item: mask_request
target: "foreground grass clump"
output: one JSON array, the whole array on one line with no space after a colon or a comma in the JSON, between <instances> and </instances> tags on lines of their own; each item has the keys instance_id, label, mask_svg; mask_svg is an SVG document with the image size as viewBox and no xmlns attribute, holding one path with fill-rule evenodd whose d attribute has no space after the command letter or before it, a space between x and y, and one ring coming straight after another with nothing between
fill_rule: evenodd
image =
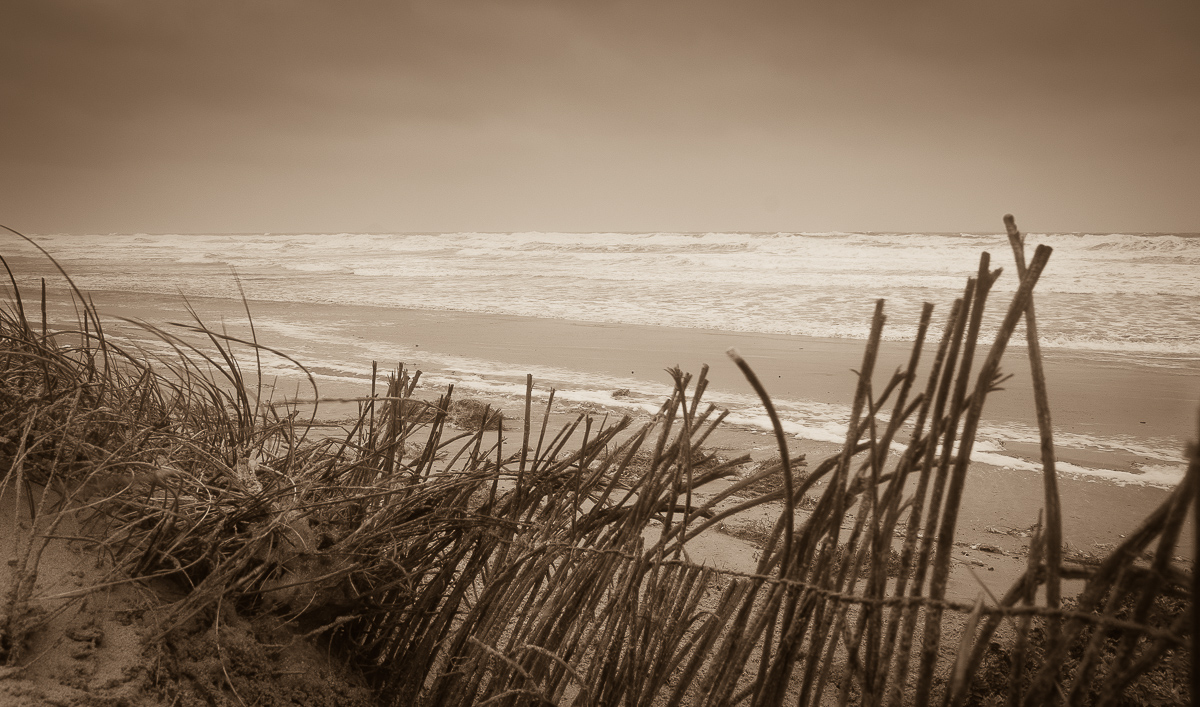
<instances>
[{"instance_id":1,"label":"foreground grass clump","mask_svg":"<svg viewBox=\"0 0 1200 707\"><path fill-rule=\"evenodd\" d=\"M1047 482L1047 518L1030 540L1029 568L1005 596L968 606L945 599L959 503L983 402L1000 381L999 360L1018 320L1032 317L1032 289L1050 253L1041 248L1027 272L1018 249L1021 285L983 362L974 361L982 310L999 271L988 270L988 255L949 314L924 387L915 379L933 309L926 306L909 364L876 390L872 372L885 318L878 303L842 451L801 471L776 420L778 458L702 497L700 488L734 474L748 458L720 461L702 447L724 414L702 402L707 378L671 371L675 389L649 424L598 422L585 413L557 432L548 426L553 397L535 412L530 380L523 416L501 419L482 404L457 404L453 390L421 392L418 373L400 367L375 381L357 416L332 432L310 426L315 408L262 398L258 360L280 353L194 323L176 330L147 329L172 345L175 356L151 358L106 338L98 314L78 292L80 318L72 328L32 322L18 292L0 310L0 460L3 496L18 538L0 612L0 658L13 677L37 662L34 646L68 608L116 590L137 590L144 669L140 697L184 704L361 703L396 705L540 704L816 704L1044 703L1056 695L1100 705L1191 646L1189 576L1170 559L1200 482L1199 462L1159 511L1097 565L1064 562L1054 486ZM690 558L687 542L751 508L769 508L778 519L755 527L760 559L755 573L720 571ZM42 589L43 564L61 541L84 546L103 566L103 577L69 592ZM336 661L323 667L343 681L324 693L283 662L289 649L312 644ZM1066 602L1059 597L1062 578L1084 579L1083 592ZM749 367L735 355L774 420L773 407Z\"/></svg>"}]
</instances>

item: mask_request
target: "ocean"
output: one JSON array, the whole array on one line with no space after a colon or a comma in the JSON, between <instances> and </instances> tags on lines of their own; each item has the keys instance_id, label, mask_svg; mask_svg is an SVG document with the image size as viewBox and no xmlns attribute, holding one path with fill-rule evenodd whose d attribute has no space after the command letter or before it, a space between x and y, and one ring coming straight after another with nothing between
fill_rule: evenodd
<instances>
[{"instance_id":1,"label":"ocean","mask_svg":"<svg viewBox=\"0 0 1200 707\"><path fill-rule=\"evenodd\" d=\"M993 234L841 233L431 233L424 234L40 235L33 239L53 255L83 290L238 299L240 287L251 301L472 313L865 341L875 300L887 299L889 341L911 341L923 302L936 303L935 331L986 249L1005 272L994 288L993 302L1006 299L1018 284L1006 236ZM1035 293L1039 330L1046 356L1067 355L1110 366L1200 374L1200 234L1050 234L1028 235L1028 258L1037 243L1055 248ZM327 380L362 380L364 361L415 361L429 369L430 381L452 380L460 387L498 394L519 395L527 371L557 388L561 399L612 403L612 389L631 388L630 405L652 408L664 389L641 379L550 367L513 366L484 356L462 356L453 351L397 351L394 342L370 341L336 324L309 325L303 318L255 318L264 340L354 342L354 349L305 347L317 360L300 357ZM1083 467L1067 470L1125 482L1169 486L1182 475L1181 438L1061 435L1058 443L1133 453L1152 461L1131 475L1124 471ZM805 438L835 441L845 429L846 406L802 399L781 399L789 432ZM1032 465L1029 460L1003 454L1007 443L1037 441L1034 427L1015 423L984 429L977 459L1016 469ZM37 278L53 274L44 259L13 236L0 244L27 297ZM727 394L717 402L730 408L737 423L762 426L766 422L754 398ZM985 342L1005 309L993 304L985 320Z\"/></svg>"}]
</instances>

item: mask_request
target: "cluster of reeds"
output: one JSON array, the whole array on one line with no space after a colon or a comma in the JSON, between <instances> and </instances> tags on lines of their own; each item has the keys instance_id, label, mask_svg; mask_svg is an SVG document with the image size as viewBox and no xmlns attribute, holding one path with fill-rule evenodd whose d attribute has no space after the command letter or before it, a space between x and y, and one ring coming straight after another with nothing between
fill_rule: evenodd
<instances>
[{"instance_id":1,"label":"cluster of reeds","mask_svg":"<svg viewBox=\"0 0 1200 707\"><path fill-rule=\"evenodd\" d=\"M265 401L246 357L283 354L195 323L178 332L149 328L173 346L177 356L152 358L107 341L95 310L78 291L79 327L51 331L27 317L19 291L0 313L0 452L5 488L22 493L35 526L0 614L8 662L19 662L22 636L35 626L38 550L69 515L114 561L112 581L170 581L178 590L159 635L212 617L223 602L300 627L367 673L383 704L772 705L969 703L1001 696L1009 704L1110 703L1169 650L1190 651L1193 614L1185 573L1171 563L1184 516L1200 491L1198 457L1168 501L1096 567L1064 562L1048 411L1040 368L1032 293L1050 250L1040 246L1027 268L1019 235L1009 222L1021 283L991 347L980 347L981 317L996 276L986 255L944 324L925 383L916 380L934 310L926 305L908 364L875 388L875 361L886 319L879 301L862 363L842 451L799 473L767 393L744 360L732 352L775 422L779 460L700 499L698 488L733 473L747 458L718 462L701 446L724 415L702 401L708 377L673 371L674 393L644 426L582 415L557 432L549 424L554 395L535 413L530 378L523 416L509 420L488 409L472 409L466 430L452 427L454 387L435 397L418 395L419 374L399 366L384 378L376 376L353 424L317 435L297 403ZM987 397L1001 383L1000 356L1021 319L1026 320L1046 465L1046 522L1031 541L1027 571L1006 595L963 604L945 600L956 528L972 447ZM781 508L753 574L718 571L689 556L688 542L744 510L773 503ZM1001 649L1008 679L972 687L981 666L996 673L996 632L1005 621L1015 638ZM1185 603L1169 625L1161 625L1154 608L1173 595ZM1085 590L1067 606L1061 597L1062 578L1085 579ZM818 499L809 511L800 508L809 491ZM1153 562L1138 559L1154 544Z\"/></svg>"}]
</instances>

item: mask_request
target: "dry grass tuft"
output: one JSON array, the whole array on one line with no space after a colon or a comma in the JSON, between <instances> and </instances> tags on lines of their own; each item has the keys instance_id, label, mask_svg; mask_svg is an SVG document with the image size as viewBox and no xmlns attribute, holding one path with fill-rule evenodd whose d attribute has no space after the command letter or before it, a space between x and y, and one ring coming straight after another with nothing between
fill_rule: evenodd
<instances>
[{"instance_id":1,"label":"dry grass tuft","mask_svg":"<svg viewBox=\"0 0 1200 707\"><path fill-rule=\"evenodd\" d=\"M468 431L491 430L500 430L504 417L501 412L480 401L473 399L462 399L453 401L450 406L448 418L451 423L460 428Z\"/></svg>"}]
</instances>

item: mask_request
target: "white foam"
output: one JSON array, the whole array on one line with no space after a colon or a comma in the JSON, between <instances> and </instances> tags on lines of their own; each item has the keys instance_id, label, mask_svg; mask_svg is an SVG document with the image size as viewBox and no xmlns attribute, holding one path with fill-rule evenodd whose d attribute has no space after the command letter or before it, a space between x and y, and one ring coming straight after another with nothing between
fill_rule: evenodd
<instances>
[{"instance_id":1,"label":"white foam","mask_svg":"<svg viewBox=\"0 0 1200 707\"><path fill-rule=\"evenodd\" d=\"M1006 238L989 234L719 233L656 233L637 234L495 233L417 234L161 235L52 236L42 241L63 261L87 261L86 272L73 272L91 287L154 292L236 296L227 273L210 265L226 262L241 274L249 296L268 300L383 305L654 325L667 321L679 326L856 339L867 338L872 301L879 296L888 299L887 340L910 340L924 300L944 308L959 295L966 277L975 273L980 250L991 249L995 266L1008 263ZM1044 347L1164 363L1164 359L1200 360L1200 335L1190 326L1200 305L1200 237L1185 235L1103 234L1042 234L1028 237L1028 251L1040 242L1056 250L1038 286L1039 321ZM1017 286L1010 269L995 285L996 298L1005 299ZM1004 308L1003 301L988 308L986 325L993 328Z\"/></svg>"},{"instance_id":2,"label":"white foam","mask_svg":"<svg viewBox=\"0 0 1200 707\"><path fill-rule=\"evenodd\" d=\"M1127 485L1148 486L1167 489L1172 489L1181 481L1186 470L1185 465L1159 465L1143 467L1136 472L1121 471L1098 467L1092 467L1075 464L1058 460L1055 464L1056 473L1086 480L1103 480L1123 486ZM1017 457L972 449L971 461L1008 469L1036 472L1044 471L1042 464Z\"/></svg>"},{"instance_id":3,"label":"white foam","mask_svg":"<svg viewBox=\"0 0 1200 707\"><path fill-rule=\"evenodd\" d=\"M785 433L797 438L824 442L841 443L845 441L847 430L846 426L831 422L814 425L808 424L792 419L780 419L780 427ZM729 424L754 427L766 431L770 431L774 429L769 416L740 413L731 413L726 419Z\"/></svg>"},{"instance_id":4,"label":"white foam","mask_svg":"<svg viewBox=\"0 0 1200 707\"><path fill-rule=\"evenodd\" d=\"M183 256L175 260L176 263L185 264L218 264L224 262L219 256L208 254L202 255L193 255Z\"/></svg>"},{"instance_id":5,"label":"white foam","mask_svg":"<svg viewBox=\"0 0 1200 707\"><path fill-rule=\"evenodd\" d=\"M346 266L337 263L319 262L299 262L289 263L285 262L280 264L281 268L302 272L351 272Z\"/></svg>"},{"instance_id":6,"label":"white foam","mask_svg":"<svg viewBox=\"0 0 1200 707\"><path fill-rule=\"evenodd\" d=\"M273 337L286 337L306 349L305 342L320 342L321 359L297 354L296 346L282 346L287 353L296 355L320 383L366 385L370 369L354 361L408 359L424 370L423 385L435 389L453 383L462 395L488 395L519 399L525 395L525 373L533 373L536 383L535 398L545 400L551 387L557 388L556 397L561 402L591 404L641 414L654 414L672 391L670 385L614 376L591 375L553 366L518 367L490 360L433 353L370 340L348 338L343 324L313 325L299 322L259 319L255 321L260 341L274 346ZM1080 478L1170 488L1184 475L1176 440L1122 436L1079 435L1058 431L1055 438L1059 448L1135 455L1157 461L1135 473L1058 461L1059 472ZM779 398L774 401L786 433L797 438L840 444L846 439L849 406ZM1038 430L1027 424L985 422L979 429L971 460L1008 469L1039 472L1042 464L1007 452L1008 443L1039 444ZM726 423L769 432L773 426L755 395L709 392L706 401L731 411ZM175 354L171 346L135 326L106 318L105 323L115 342L173 359ZM298 365L264 351L261 364L264 378L303 381ZM250 347L234 346L245 374L252 375L257 365ZM224 323L234 332L248 328L246 319L233 318ZM629 389L629 396L613 398L612 390Z\"/></svg>"}]
</instances>

